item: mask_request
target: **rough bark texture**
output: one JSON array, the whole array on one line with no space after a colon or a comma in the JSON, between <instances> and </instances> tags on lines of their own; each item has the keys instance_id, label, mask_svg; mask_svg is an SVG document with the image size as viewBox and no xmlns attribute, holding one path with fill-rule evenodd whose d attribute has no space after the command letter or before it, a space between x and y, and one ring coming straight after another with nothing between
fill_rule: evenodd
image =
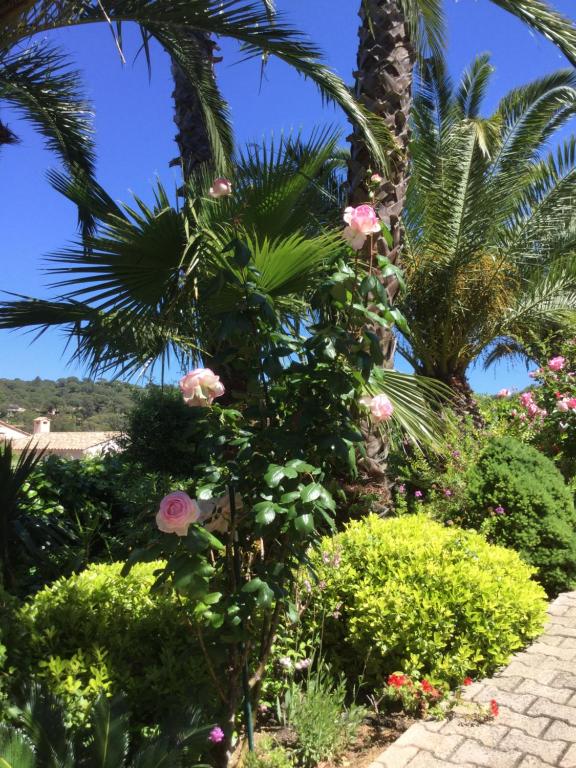
<instances>
[{"instance_id":1,"label":"rough bark texture","mask_svg":"<svg viewBox=\"0 0 576 768\"><path fill-rule=\"evenodd\" d=\"M361 4L355 95L369 110L383 119L396 138L398 150L391 158L391 170L374 197L374 203L392 235L392 248L380 237L377 244L378 252L387 256L393 264L400 264L403 233L401 218L405 202L408 177L407 149L410 137L408 123L412 99L412 85L415 57L410 41L408 27L397 0L365 0ZM357 131L351 135L351 155L348 178L350 205L358 205L369 201L369 190L366 184L372 164L370 154ZM385 465L388 449L379 432L367 430L365 444L368 457L363 463L365 471L376 480L385 483ZM372 328L379 337L386 368L393 368L396 343L395 334L379 325ZM394 303L399 287L396 279L387 279L386 286L390 303Z\"/></svg>"},{"instance_id":2,"label":"rough bark texture","mask_svg":"<svg viewBox=\"0 0 576 768\"><path fill-rule=\"evenodd\" d=\"M183 175L186 181L200 165L212 161L212 150L206 128L203 110L195 88L180 65L173 58L172 63L172 74L174 82L174 90L172 94L174 105L174 121L178 130L175 139L178 146ZM214 50L216 45L209 35L191 30L190 37L196 47L205 53L206 59L210 61L214 59Z\"/></svg>"}]
</instances>

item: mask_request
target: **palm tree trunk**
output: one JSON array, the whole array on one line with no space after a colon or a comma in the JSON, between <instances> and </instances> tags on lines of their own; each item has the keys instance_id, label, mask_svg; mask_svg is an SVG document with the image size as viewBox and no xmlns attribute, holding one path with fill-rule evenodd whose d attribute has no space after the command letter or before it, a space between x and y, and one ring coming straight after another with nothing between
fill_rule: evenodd
<instances>
[{"instance_id":1,"label":"palm tree trunk","mask_svg":"<svg viewBox=\"0 0 576 768\"><path fill-rule=\"evenodd\" d=\"M204 113L195 86L177 61L172 59L172 74L174 82L174 90L172 94L174 105L174 121L178 130L175 139L179 149L179 159L173 162L181 164L184 182L200 167L211 162L213 158L211 145L206 128ZM207 61L213 62L216 44L208 34L196 31L190 31L190 40L205 56Z\"/></svg>"},{"instance_id":2,"label":"palm tree trunk","mask_svg":"<svg viewBox=\"0 0 576 768\"><path fill-rule=\"evenodd\" d=\"M382 237L377 240L378 253L386 256L394 264L400 264L403 241L402 213L404 208L408 178L409 115L412 101L412 86L415 57L404 15L398 0L361 0L360 21L355 96L366 108L383 119L396 138L398 149L390 161L390 172L375 194L374 203L392 235L392 247ZM370 200L368 183L372 162L369 151L356 130L351 137L351 153L348 175L350 205L359 205ZM362 465L367 475L379 483L385 484L385 467L389 448L380 434L369 430L364 430L367 456ZM379 336L384 368L393 368L396 340L393 332L379 325L371 329ZM399 287L397 280L388 278L385 283L390 303L394 303Z\"/></svg>"}]
</instances>

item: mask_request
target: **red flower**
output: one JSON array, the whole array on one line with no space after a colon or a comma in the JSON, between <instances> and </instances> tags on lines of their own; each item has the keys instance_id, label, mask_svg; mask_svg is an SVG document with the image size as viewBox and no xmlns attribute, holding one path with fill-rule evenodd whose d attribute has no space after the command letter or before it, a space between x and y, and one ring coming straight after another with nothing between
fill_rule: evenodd
<instances>
[{"instance_id":1,"label":"red flower","mask_svg":"<svg viewBox=\"0 0 576 768\"><path fill-rule=\"evenodd\" d=\"M473 684L474 680L470 677L465 677L463 681L463 685L466 686Z\"/></svg>"},{"instance_id":2,"label":"red flower","mask_svg":"<svg viewBox=\"0 0 576 768\"><path fill-rule=\"evenodd\" d=\"M426 678L421 681L421 685L423 692L435 698L440 698L441 694L439 690L432 685Z\"/></svg>"},{"instance_id":3,"label":"red flower","mask_svg":"<svg viewBox=\"0 0 576 768\"><path fill-rule=\"evenodd\" d=\"M395 674L391 674L388 678L388 685L392 687L399 688L410 685L410 680L406 675L400 674L399 675Z\"/></svg>"},{"instance_id":4,"label":"red flower","mask_svg":"<svg viewBox=\"0 0 576 768\"><path fill-rule=\"evenodd\" d=\"M493 717L497 717L499 713L499 708L498 703L493 698L490 702L490 710Z\"/></svg>"}]
</instances>

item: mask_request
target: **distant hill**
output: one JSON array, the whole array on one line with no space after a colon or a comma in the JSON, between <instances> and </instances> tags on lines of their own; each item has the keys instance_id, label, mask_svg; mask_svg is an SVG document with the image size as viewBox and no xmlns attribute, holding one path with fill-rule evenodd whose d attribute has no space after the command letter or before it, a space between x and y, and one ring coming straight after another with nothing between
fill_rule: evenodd
<instances>
[{"instance_id":1,"label":"distant hill","mask_svg":"<svg viewBox=\"0 0 576 768\"><path fill-rule=\"evenodd\" d=\"M74 377L62 378L55 381L38 378L31 381L16 379L0 379L0 419L31 432L33 419L39 416L49 416L51 420L51 430L56 431L85 431L118 430L123 428L126 414L132 409L134 395L141 387L121 382L80 380Z\"/></svg>"}]
</instances>

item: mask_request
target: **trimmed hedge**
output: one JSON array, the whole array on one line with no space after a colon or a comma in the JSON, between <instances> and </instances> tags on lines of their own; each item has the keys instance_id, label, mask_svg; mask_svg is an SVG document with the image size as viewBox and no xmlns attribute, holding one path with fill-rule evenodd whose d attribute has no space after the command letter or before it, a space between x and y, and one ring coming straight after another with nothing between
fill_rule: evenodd
<instances>
[{"instance_id":1,"label":"trimmed hedge","mask_svg":"<svg viewBox=\"0 0 576 768\"><path fill-rule=\"evenodd\" d=\"M155 724L190 704L206 704L209 712L212 688L195 637L186 621L186 610L173 595L149 591L160 563L137 564L126 577L120 575L122 563L92 565L82 572L69 578L62 578L40 591L20 610L21 633L24 644L20 654L20 667L22 672L43 680L67 704L71 723L80 723L90 704L102 691L110 695L123 690L137 725Z\"/></svg>"},{"instance_id":2,"label":"trimmed hedge","mask_svg":"<svg viewBox=\"0 0 576 768\"><path fill-rule=\"evenodd\" d=\"M452 685L459 685L464 677L489 675L542 630L547 599L542 588L530 578L535 570L524 563L515 552L487 543L483 536L454 527L445 527L421 514L386 520L373 516L349 524L343 532L323 541L321 552L312 557L319 581L314 600L317 620L305 626L310 633L323 630L323 650L335 668L343 670L352 684L362 679L374 688L383 684L389 674L400 671L418 677L423 676Z\"/></svg>"},{"instance_id":3,"label":"trimmed hedge","mask_svg":"<svg viewBox=\"0 0 576 768\"><path fill-rule=\"evenodd\" d=\"M536 568L539 580L550 595L573 588L576 582L576 514L572 492L566 485L561 474L552 461L534 448L510 437L500 437L491 440L479 456L478 464L468 472L468 501L460 516L463 526L482 530L490 541L510 547L519 552L524 560Z\"/></svg>"}]
</instances>

